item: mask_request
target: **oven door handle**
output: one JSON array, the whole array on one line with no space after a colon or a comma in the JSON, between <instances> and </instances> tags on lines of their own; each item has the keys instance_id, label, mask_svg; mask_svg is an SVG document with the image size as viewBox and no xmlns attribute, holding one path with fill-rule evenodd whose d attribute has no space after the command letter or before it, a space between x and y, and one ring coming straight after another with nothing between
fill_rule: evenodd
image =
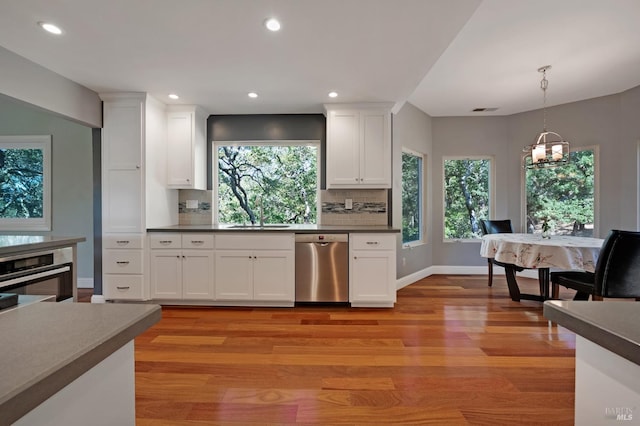
<instances>
[{"instance_id":1,"label":"oven door handle","mask_svg":"<svg viewBox=\"0 0 640 426\"><path fill-rule=\"evenodd\" d=\"M64 266L59 268L58 268L26 275L12 279L0 282L0 287L11 285L46 277L70 271L70 266Z\"/></svg>"}]
</instances>

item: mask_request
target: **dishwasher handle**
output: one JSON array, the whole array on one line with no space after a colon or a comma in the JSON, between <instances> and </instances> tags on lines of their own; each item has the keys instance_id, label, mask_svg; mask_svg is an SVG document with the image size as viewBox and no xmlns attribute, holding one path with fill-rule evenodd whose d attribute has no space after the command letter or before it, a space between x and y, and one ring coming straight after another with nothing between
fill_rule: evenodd
<instances>
[{"instance_id":1,"label":"dishwasher handle","mask_svg":"<svg viewBox=\"0 0 640 426\"><path fill-rule=\"evenodd\" d=\"M335 242L347 243L349 239L347 233L341 234L335 234L313 233L299 233L295 235L295 242L298 243L337 243Z\"/></svg>"}]
</instances>

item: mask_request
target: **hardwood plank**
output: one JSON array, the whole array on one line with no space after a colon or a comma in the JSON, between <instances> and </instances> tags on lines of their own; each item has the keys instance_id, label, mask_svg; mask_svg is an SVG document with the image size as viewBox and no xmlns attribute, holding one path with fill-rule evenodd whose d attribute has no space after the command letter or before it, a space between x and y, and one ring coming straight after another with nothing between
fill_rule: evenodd
<instances>
[{"instance_id":1,"label":"hardwood plank","mask_svg":"<svg viewBox=\"0 0 640 426\"><path fill-rule=\"evenodd\" d=\"M163 320L136 339L136 425L359 425L382 424L452 425L573 424L575 334L542 318L542 304L533 301L511 302L504 277L496 276L492 289L486 286L486 276L430 276L400 290L395 309L354 309L343 306L306 306L290 308L163 307ZM536 293L538 281L517 277L523 292ZM571 298L573 293L561 292L561 296Z\"/></svg>"}]
</instances>

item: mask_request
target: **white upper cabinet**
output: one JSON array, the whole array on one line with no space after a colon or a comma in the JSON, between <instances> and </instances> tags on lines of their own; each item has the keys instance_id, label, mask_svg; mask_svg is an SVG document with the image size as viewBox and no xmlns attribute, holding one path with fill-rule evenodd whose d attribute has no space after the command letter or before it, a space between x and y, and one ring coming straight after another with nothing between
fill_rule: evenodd
<instances>
[{"instance_id":1,"label":"white upper cabinet","mask_svg":"<svg viewBox=\"0 0 640 426\"><path fill-rule=\"evenodd\" d=\"M168 146L167 157L167 184L169 188L186 189L196 189L205 190L207 185L206 172L206 115L198 106L179 105L170 105L167 111L167 142Z\"/></svg>"},{"instance_id":2,"label":"white upper cabinet","mask_svg":"<svg viewBox=\"0 0 640 426\"><path fill-rule=\"evenodd\" d=\"M390 104L325 104L327 115L327 147L326 170L327 188L391 188L391 119Z\"/></svg>"}]
</instances>

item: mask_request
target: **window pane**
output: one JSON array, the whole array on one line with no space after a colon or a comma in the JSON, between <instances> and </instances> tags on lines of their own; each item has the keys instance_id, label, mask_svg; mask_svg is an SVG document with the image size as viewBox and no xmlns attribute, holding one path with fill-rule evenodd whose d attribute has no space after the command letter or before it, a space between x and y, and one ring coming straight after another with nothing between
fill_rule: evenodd
<instances>
[{"instance_id":1,"label":"window pane","mask_svg":"<svg viewBox=\"0 0 640 426\"><path fill-rule=\"evenodd\" d=\"M489 189L491 159L451 159L444 161L444 217L445 223L444 235L446 239L464 239L481 238L481 233L478 220L489 217L490 194Z\"/></svg>"},{"instance_id":2,"label":"window pane","mask_svg":"<svg viewBox=\"0 0 640 426\"><path fill-rule=\"evenodd\" d=\"M9 148L0 150L0 218L43 218L43 149L31 149Z\"/></svg>"},{"instance_id":3,"label":"window pane","mask_svg":"<svg viewBox=\"0 0 640 426\"><path fill-rule=\"evenodd\" d=\"M303 145L279 146L262 145L264 146L218 146L218 223L259 223L261 209L265 223L317 223L317 167L318 147Z\"/></svg>"},{"instance_id":4,"label":"window pane","mask_svg":"<svg viewBox=\"0 0 640 426\"><path fill-rule=\"evenodd\" d=\"M548 222L552 234L565 235L593 236L594 214L594 150L583 150L571 152L569 165L556 167L526 170L526 217L528 233L540 233L544 219Z\"/></svg>"},{"instance_id":5,"label":"window pane","mask_svg":"<svg viewBox=\"0 0 640 426\"><path fill-rule=\"evenodd\" d=\"M422 185L422 166L423 160L421 156L403 152L402 157L402 230L403 244L422 240L422 194L423 190Z\"/></svg>"}]
</instances>

